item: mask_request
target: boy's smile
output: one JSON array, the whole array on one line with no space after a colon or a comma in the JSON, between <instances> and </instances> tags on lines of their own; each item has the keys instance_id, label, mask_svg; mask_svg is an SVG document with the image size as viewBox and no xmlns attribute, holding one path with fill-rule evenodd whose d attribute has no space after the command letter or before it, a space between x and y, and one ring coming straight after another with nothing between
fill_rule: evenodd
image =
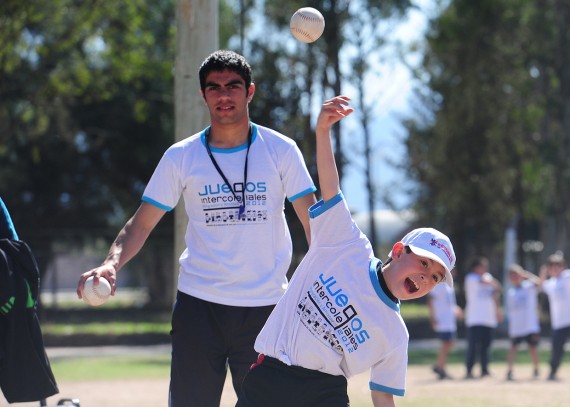
<instances>
[{"instance_id":1,"label":"boy's smile","mask_svg":"<svg viewBox=\"0 0 570 407\"><path fill-rule=\"evenodd\" d=\"M415 283L410 277L406 278L405 283L409 292L412 293L414 293L418 291L419 289L419 285Z\"/></svg>"},{"instance_id":2,"label":"boy's smile","mask_svg":"<svg viewBox=\"0 0 570 407\"><path fill-rule=\"evenodd\" d=\"M392 261L385 267L384 276L387 286L396 298L403 300L409 300L419 298L430 292L445 276L445 270L442 265L437 262L427 258L419 256L410 251L405 250L405 247L402 245L394 248L393 252Z\"/></svg>"}]
</instances>

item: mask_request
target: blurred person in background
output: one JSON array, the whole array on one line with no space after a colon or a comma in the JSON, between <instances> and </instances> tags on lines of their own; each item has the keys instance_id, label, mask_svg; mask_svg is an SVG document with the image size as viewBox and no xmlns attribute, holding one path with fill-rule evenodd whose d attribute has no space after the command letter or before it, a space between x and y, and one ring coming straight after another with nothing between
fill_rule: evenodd
<instances>
[{"instance_id":1,"label":"blurred person in background","mask_svg":"<svg viewBox=\"0 0 570 407\"><path fill-rule=\"evenodd\" d=\"M538 295L541 282L539 277L525 270L519 264L514 264L509 267L508 276L511 285L507 291L507 307L508 333L510 340L510 347L508 355L508 368L506 379L510 381L514 379L513 371L514 363L518 347L521 343L526 342L533 366L533 378L539 378L539 357L537 348L540 340L540 327L538 309Z\"/></svg>"},{"instance_id":2,"label":"blurred person in background","mask_svg":"<svg viewBox=\"0 0 570 407\"><path fill-rule=\"evenodd\" d=\"M500 303L500 297L502 290L501 283L489 273L489 262L486 257L478 256L471 261L468 273L465 278L465 295L466 299L465 316L465 322L467 333L466 373L465 378L470 379L474 378L472 370L478 358L481 369L480 377L490 376L489 366L490 358L490 351L495 329L502 320L502 309Z\"/></svg>"},{"instance_id":3,"label":"blurred person in background","mask_svg":"<svg viewBox=\"0 0 570 407\"><path fill-rule=\"evenodd\" d=\"M558 252L548 257L546 264L541 268L540 275L542 283L542 289L548 295L550 313L551 329L551 345L550 372L548 376L548 380L554 381L558 380L557 372L562 362L564 354L564 347L566 342L570 336L570 271L566 267L566 262L562 253Z\"/></svg>"},{"instance_id":4,"label":"blurred person in background","mask_svg":"<svg viewBox=\"0 0 570 407\"><path fill-rule=\"evenodd\" d=\"M455 289L445 284L439 284L427 295L427 302L429 309L430 319L431 325L437 336L440 341L440 346L436 362L432 369L436 374L440 380L449 379L453 378L448 373L446 369L448 354L453 349L457 335L457 319L463 317L463 311L456 303Z\"/></svg>"}]
</instances>

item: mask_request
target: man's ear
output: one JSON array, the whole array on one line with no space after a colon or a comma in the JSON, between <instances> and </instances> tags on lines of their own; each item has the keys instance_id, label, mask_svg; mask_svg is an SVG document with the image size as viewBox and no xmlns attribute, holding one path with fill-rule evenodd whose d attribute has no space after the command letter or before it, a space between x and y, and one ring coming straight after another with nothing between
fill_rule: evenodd
<instances>
[{"instance_id":1,"label":"man's ear","mask_svg":"<svg viewBox=\"0 0 570 407\"><path fill-rule=\"evenodd\" d=\"M251 101L254 95L255 91L255 84L253 83L251 83L248 89L247 96L248 102L252 102Z\"/></svg>"},{"instance_id":2,"label":"man's ear","mask_svg":"<svg viewBox=\"0 0 570 407\"><path fill-rule=\"evenodd\" d=\"M394 245L391 252L392 252L392 259L398 258L399 257L403 254L405 247L405 246L402 242L398 242L394 244Z\"/></svg>"}]
</instances>

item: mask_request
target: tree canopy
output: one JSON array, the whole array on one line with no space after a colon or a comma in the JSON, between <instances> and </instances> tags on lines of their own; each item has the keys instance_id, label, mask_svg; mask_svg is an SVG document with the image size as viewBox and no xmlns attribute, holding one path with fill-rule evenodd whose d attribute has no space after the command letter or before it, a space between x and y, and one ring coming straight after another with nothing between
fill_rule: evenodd
<instances>
[{"instance_id":1,"label":"tree canopy","mask_svg":"<svg viewBox=\"0 0 570 407\"><path fill-rule=\"evenodd\" d=\"M450 231L464 260L471 254L501 251L505 228L514 221L517 226L521 240L544 240L549 251L568 247L565 231L567 227L568 163L564 157L570 137L568 130L568 77L570 69L567 64L568 5L557 1L481 1L455 0L431 23L424 60L416 75L423 80L416 116L408 122L409 175L418 181L416 208L422 220L432 222ZM549 226L555 218L556 232Z\"/></svg>"}]
</instances>

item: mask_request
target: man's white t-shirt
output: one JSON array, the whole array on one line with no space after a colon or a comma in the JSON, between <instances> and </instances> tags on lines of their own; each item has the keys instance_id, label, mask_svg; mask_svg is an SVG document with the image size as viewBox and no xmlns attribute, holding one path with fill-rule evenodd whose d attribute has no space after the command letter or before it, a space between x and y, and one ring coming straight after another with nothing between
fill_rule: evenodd
<instances>
[{"instance_id":1,"label":"man's white t-shirt","mask_svg":"<svg viewBox=\"0 0 570 407\"><path fill-rule=\"evenodd\" d=\"M216 169L208 154L205 143L205 130L173 145L164 154L144 191L143 200L165 210L173 210L182 195L189 221L185 234L186 248L180 258L178 290L206 301L235 306L263 306L275 304L283 294L288 284L286 276L292 256L292 243L284 212L284 199L292 201L316 190L308 172L301 153L294 141L272 130L252 123L252 142L247 153L247 143L234 149L211 148L212 154L239 199L244 188L244 168L247 154L248 164L245 191L245 210L242 216L237 217L240 205Z\"/></svg>"},{"instance_id":2,"label":"man's white t-shirt","mask_svg":"<svg viewBox=\"0 0 570 407\"><path fill-rule=\"evenodd\" d=\"M507 293L508 321L508 327L509 337L513 338L517 337L521 337L540 332L540 328L538 312L538 290L535 284L529 281L523 281L519 287L510 287Z\"/></svg>"},{"instance_id":3,"label":"man's white t-shirt","mask_svg":"<svg viewBox=\"0 0 570 407\"><path fill-rule=\"evenodd\" d=\"M465 324L467 327L476 326L483 326L496 328L498 324L496 303L494 297L496 288L491 285L484 283L480 275L470 271L466 276L465 281L465 294L466 298L465 319Z\"/></svg>"},{"instance_id":4,"label":"man's white t-shirt","mask_svg":"<svg viewBox=\"0 0 570 407\"><path fill-rule=\"evenodd\" d=\"M286 293L276 306L255 342L256 351L286 363L334 375L342 375L348 378L371 368L370 388L395 395L404 396L407 364L408 333L399 311L400 305L389 298L380 285L376 269L379 260L374 257L370 243L354 222L343 196L340 192L336 197L326 202L320 201L310 209L311 227L311 244L308 252L296 270Z\"/></svg>"},{"instance_id":5,"label":"man's white t-shirt","mask_svg":"<svg viewBox=\"0 0 570 407\"><path fill-rule=\"evenodd\" d=\"M551 325L553 329L560 329L570 326L570 270L565 270L556 278L550 278L543 283L543 291L548 295L550 310Z\"/></svg>"},{"instance_id":6,"label":"man's white t-shirt","mask_svg":"<svg viewBox=\"0 0 570 407\"><path fill-rule=\"evenodd\" d=\"M435 324L434 328L435 332L457 332L457 325L455 312L456 304L456 297L454 289L446 284L437 284L428 294L431 301L431 307Z\"/></svg>"}]
</instances>

